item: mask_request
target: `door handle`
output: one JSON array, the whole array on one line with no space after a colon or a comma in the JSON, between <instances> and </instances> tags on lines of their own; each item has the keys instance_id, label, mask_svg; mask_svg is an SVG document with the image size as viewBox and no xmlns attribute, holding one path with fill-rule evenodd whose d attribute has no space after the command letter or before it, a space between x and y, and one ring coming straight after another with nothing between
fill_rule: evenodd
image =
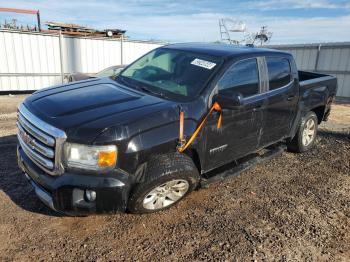
<instances>
[{"instance_id":1,"label":"door handle","mask_svg":"<svg viewBox=\"0 0 350 262\"><path fill-rule=\"evenodd\" d=\"M296 96L295 95L291 95L287 97L287 101L289 101L294 100L292 99Z\"/></svg>"},{"instance_id":2,"label":"door handle","mask_svg":"<svg viewBox=\"0 0 350 262\"><path fill-rule=\"evenodd\" d=\"M262 106L263 105L259 104L257 105L253 108L253 110L254 112L259 110Z\"/></svg>"}]
</instances>

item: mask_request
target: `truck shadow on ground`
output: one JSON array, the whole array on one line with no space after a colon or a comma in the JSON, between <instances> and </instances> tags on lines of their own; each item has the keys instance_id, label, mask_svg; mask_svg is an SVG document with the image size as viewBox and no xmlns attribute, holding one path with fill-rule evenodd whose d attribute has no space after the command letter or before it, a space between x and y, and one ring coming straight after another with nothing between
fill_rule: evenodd
<instances>
[{"instance_id":1,"label":"truck shadow on ground","mask_svg":"<svg viewBox=\"0 0 350 262\"><path fill-rule=\"evenodd\" d=\"M53 211L44 205L36 196L32 187L24 176L22 172L18 167L17 162L16 149L17 139L15 135L0 137L0 179L0 190L4 192L16 205L30 212L51 216L61 217L62 215ZM319 137L325 139L333 137L334 139L350 142L350 134L329 132L327 131L319 131ZM229 172L236 166L233 162L210 172L212 176L219 175L222 173Z\"/></svg>"},{"instance_id":2,"label":"truck shadow on ground","mask_svg":"<svg viewBox=\"0 0 350 262\"><path fill-rule=\"evenodd\" d=\"M17 142L17 138L15 134L10 136L0 137L0 190L4 192L15 204L25 210L30 212L42 214L50 216L62 216L44 205L36 196L34 191L32 187L23 174L23 172L18 168L17 161L16 150Z\"/></svg>"}]
</instances>

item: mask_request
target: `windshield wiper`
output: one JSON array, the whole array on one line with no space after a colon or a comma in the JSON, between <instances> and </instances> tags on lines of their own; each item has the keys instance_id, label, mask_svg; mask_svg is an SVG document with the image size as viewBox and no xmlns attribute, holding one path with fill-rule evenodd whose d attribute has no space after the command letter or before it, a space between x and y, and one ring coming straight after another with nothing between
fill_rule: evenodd
<instances>
[{"instance_id":1,"label":"windshield wiper","mask_svg":"<svg viewBox=\"0 0 350 262\"><path fill-rule=\"evenodd\" d=\"M147 88L142 86L139 86L136 88L147 93L152 94L157 96L161 96L163 98L169 98L161 92L157 93L159 92L155 92Z\"/></svg>"},{"instance_id":2,"label":"windshield wiper","mask_svg":"<svg viewBox=\"0 0 350 262\"><path fill-rule=\"evenodd\" d=\"M163 98L169 99L166 95L161 92L158 93L138 84L136 84L132 78L122 76L118 76L118 77L122 82L128 86L132 86L131 87L143 92L151 94L157 96L161 96Z\"/></svg>"}]
</instances>

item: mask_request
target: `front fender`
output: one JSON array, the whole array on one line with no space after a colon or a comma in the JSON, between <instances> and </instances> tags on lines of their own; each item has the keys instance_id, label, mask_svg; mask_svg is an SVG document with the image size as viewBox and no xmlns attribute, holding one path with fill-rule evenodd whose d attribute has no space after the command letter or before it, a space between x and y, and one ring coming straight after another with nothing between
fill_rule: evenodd
<instances>
[{"instance_id":1,"label":"front fender","mask_svg":"<svg viewBox=\"0 0 350 262\"><path fill-rule=\"evenodd\" d=\"M178 143L179 131L179 121L174 121L151 129L140 133L134 136L128 140L125 144L124 152L121 152L118 161L120 163L120 167L129 173L134 174L139 165L148 161L151 156L158 155L176 152ZM185 120L185 137L189 137L193 133L195 129L197 124L194 120Z\"/></svg>"},{"instance_id":2,"label":"front fender","mask_svg":"<svg viewBox=\"0 0 350 262\"><path fill-rule=\"evenodd\" d=\"M205 113L205 109L203 101L199 100L190 103L178 105L162 110L152 112L137 119L124 124L110 127L104 130L93 143L99 144L114 143L118 146L118 159L117 164L119 168L124 170L130 174L134 174L139 166L147 161L154 155L166 154L176 152L178 143L179 131L179 110L185 111L184 135L187 139L193 134L200 120ZM196 148L198 145L197 138L190 147Z\"/></svg>"}]
</instances>

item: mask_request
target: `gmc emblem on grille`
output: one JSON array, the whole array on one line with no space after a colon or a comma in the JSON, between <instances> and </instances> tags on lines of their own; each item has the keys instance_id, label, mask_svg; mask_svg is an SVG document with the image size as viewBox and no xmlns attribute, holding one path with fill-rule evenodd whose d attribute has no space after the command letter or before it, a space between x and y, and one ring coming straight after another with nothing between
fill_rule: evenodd
<instances>
[{"instance_id":1,"label":"gmc emblem on grille","mask_svg":"<svg viewBox=\"0 0 350 262\"><path fill-rule=\"evenodd\" d=\"M21 130L19 130L19 134L23 141L24 142L29 145L33 147L34 143L34 139L32 138L27 134Z\"/></svg>"}]
</instances>

